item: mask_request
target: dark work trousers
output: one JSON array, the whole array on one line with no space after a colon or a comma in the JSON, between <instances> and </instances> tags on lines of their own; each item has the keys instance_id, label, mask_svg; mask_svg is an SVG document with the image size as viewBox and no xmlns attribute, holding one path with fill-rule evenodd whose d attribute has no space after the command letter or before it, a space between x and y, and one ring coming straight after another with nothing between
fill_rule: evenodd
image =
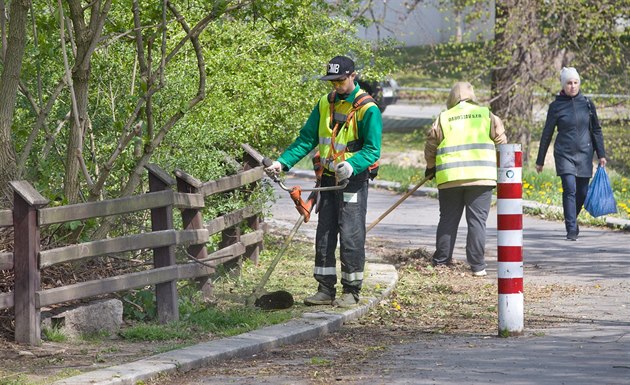
<instances>
[{"instance_id":1,"label":"dark work trousers","mask_svg":"<svg viewBox=\"0 0 630 385\"><path fill-rule=\"evenodd\" d=\"M344 293L358 294L362 285L365 257L366 221L368 186L367 172L351 177L349 183L344 190L324 191L320 192L318 222L316 236L316 251L314 271L314 277L319 283L318 291L334 296L336 292L335 286L337 281L335 252L337 247L338 236L340 242L341 282ZM335 177L323 175L321 186L331 186L336 184Z\"/></svg>"},{"instance_id":2,"label":"dark work trousers","mask_svg":"<svg viewBox=\"0 0 630 385\"><path fill-rule=\"evenodd\" d=\"M486 225L492 198L493 186L469 186L465 187L456 187L439 190L439 201L440 217L436 237L436 250L433 256L433 265L452 264L452 256L455 245L459 223L464 209L466 210L467 233L466 248L467 261L473 272L484 270L486 266L485 259Z\"/></svg>"},{"instance_id":3,"label":"dark work trousers","mask_svg":"<svg viewBox=\"0 0 630 385\"><path fill-rule=\"evenodd\" d=\"M568 235L569 233L577 235L577 218L583 207L588 190L590 178L579 177L569 174L560 175L563 189L562 197L563 201L563 210L566 230Z\"/></svg>"}]
</instances>

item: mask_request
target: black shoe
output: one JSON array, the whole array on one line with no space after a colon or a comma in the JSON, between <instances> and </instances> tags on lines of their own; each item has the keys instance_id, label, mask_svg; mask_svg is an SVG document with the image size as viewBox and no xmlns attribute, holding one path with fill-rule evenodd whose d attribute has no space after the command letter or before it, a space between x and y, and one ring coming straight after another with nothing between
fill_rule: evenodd
<instances>
[{"instance_id":1,"label":"black shoe","mask_svg":"<svg viewBox=\"0 0 630 385\"><path fill-rule=\"evenodd\" d=\"M336 299L332 302L332 305L336 307L347 308L353 307L354 306L358 304L359 300L359 296L358 294L348 293L343 293L342 296Z\"/></svg>"},{"instance_id":2,"label":"black shoe","mask_svg":"<svg viewBox=\"0 0 630 385\"><path fill-rule=\"evenodd\" d=\"M309 297L305 298L304 302L306 306L327 305L331 305L334 300L334 296L323 292L317 292L317 293Z\"/></svg>"},{"instance_id":3,"label":"black shoe","mask_svg":"<svg viewBox=\"0 0 630 385\"><path fill-rule=\"evenodd\" d=\"M570 241L577 241L578 237L578 234L576 233L568 233L566 239Z\"/></svg>"}]
</instances>

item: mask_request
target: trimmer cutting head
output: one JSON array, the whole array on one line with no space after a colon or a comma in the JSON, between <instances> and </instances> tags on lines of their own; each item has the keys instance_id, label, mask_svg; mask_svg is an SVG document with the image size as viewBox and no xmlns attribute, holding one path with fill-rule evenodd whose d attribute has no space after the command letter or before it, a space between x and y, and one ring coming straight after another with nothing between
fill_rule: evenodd
<instances>
[{"instance_id":1,"label":"trimmer cutting head","mask_svg":"<svg viewBox=\"0 0 630 385\"><path fill-rule=\"evenodd\" d=\"M260 308L264 310L271 310L286 309L292 307L294 303L293 295L289 292L282 290L277 291L265 294L257 298L255 302L255 306Z\"/></svg>"}]
</instances>

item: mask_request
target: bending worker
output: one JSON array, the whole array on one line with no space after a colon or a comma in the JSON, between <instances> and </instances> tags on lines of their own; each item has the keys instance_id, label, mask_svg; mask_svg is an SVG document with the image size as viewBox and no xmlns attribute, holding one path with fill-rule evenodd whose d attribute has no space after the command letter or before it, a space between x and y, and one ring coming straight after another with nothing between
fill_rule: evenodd
<instances>
[{"instance_id":1,"label":"bending worker","mask_svg":"<svg viewBox=\"0 0 630 385\"><path fill-rule=\"evenodd\" d=\"M357 85L354 63L349 57L337 56L328 62L327 73L319 80L330 81L333 88L332 92L320 98L296 139L266 171L269 175L288 170L317 147L320 153L323 170L321 187L333 186L348 179L350 183L342 190L324 191L320 192L314 273L314 277L319 284L317 293L304 299L305 305L330 305L348 308L358 303L362 285L365 259L366 218L368 190L368 183L372 167L380 157L382 126L381 114L373 99ZM336 263L335 254L338 236L340 241L341 279L342 295L336 299Z\"/></svg>"},{"instance_id":2,"label":"bending worker","mask_svg":"<svg viewBox=\"0 0 630 385\"><path fill-rule=\"evenodd\" d=\"M486 223L491 203L492 191L496 185L497 173L495 144L507 143L503 122L487 108L476 104L473 86L467 82L458 82L452 87L447 103L447 110L441 113L428 132L424 151L427 164L425 176L435 177L438 186L440 215L436 238L436 250L432 258L433 266L451 265L460 219L465 208L467 224L466 257L474 276L486 276L485 257Z\"/></svg>"}]
</instances>

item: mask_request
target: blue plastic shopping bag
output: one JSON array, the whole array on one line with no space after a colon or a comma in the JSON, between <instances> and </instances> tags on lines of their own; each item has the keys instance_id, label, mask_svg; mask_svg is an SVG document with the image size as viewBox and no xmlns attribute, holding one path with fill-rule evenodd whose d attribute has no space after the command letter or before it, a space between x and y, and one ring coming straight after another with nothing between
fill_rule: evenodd
<instances>
[{"instance_id":1,"label":"blue plastic shopping bag","mask_svg":"<svg viewBox=\"0 0 630 385\"><path fill-rule=\"evenodd\" d=\"M617 206L607 173L606 172L604 167L598 167L594 176L590 184L585 202L584 207L593 217L597 217L608 214L617 213Z\"/></svg>"}]
</instances>

